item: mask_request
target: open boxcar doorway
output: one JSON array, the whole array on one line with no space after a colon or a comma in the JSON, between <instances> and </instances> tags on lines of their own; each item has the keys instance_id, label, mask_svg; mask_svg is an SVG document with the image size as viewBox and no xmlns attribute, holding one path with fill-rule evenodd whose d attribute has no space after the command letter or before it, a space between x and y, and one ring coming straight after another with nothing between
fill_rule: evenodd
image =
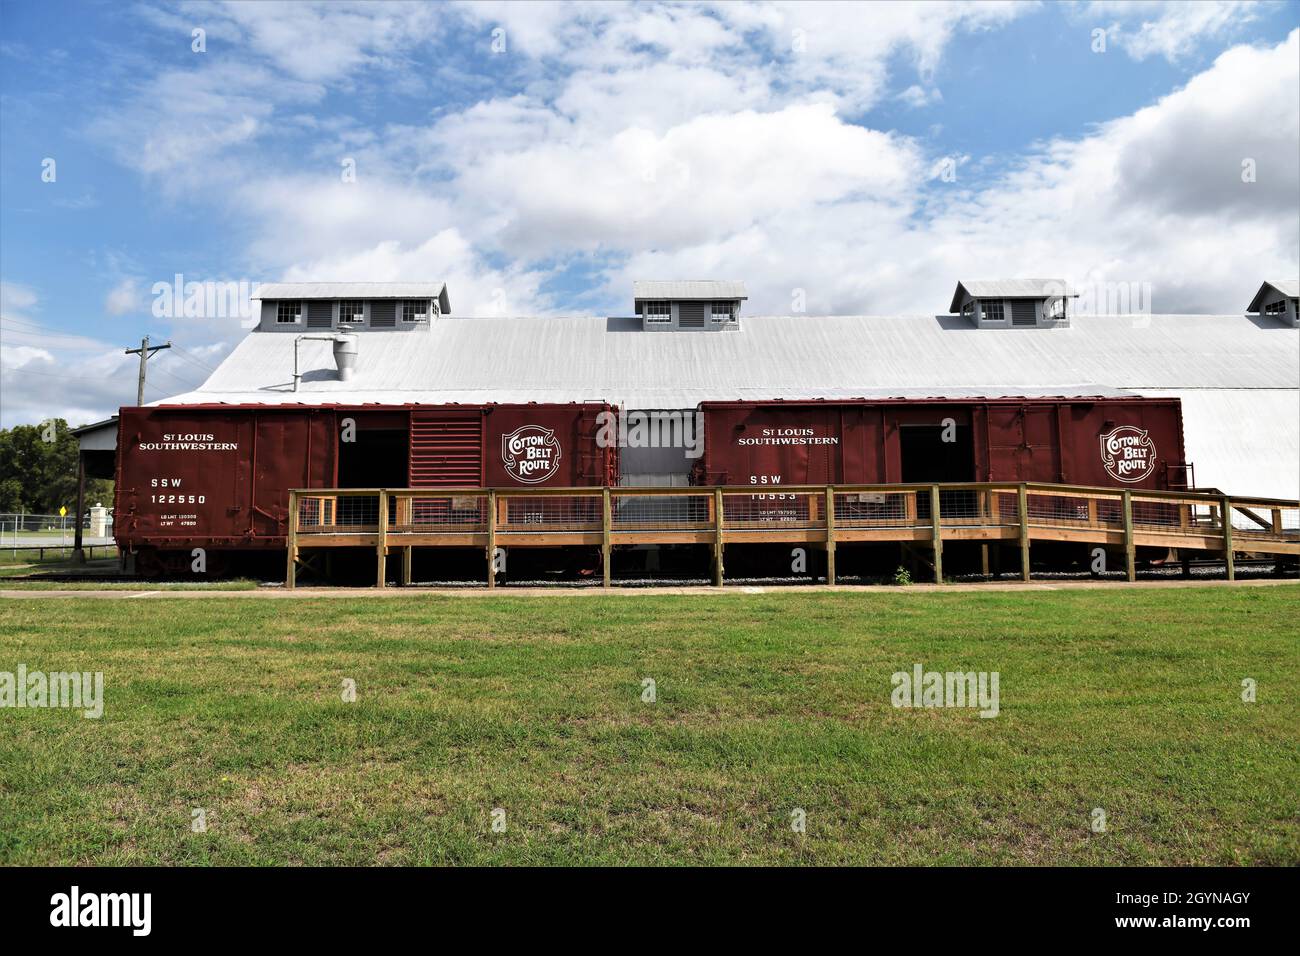
<instances>
[{"instance_id":1,"label":"open boxcar doorway","mask_svg":"<svg viewBox=\"0 0 1300 956\"><path fill-rule=\"evenodd\" d=\"M943 483L952 482L974 482L976 470L972 429L968 425L957 424L949 428L942 425L900 425L901 478L904 483L921 482ZM919 518L928 519L931 513L929 495L917 495L917 512ZM953 508L959 508L962 503L954 499L954 495L970 495L972 508L974 501L974 492L947 492L944 497L944 510L946 514L951 500Z\"/></svg>"},{"instance_id":2,"label":"open boxcar doorway","mask_svg":"<svg viewBox=\"0 0 1300 956\"><path fill-rule=\"evenodd\" d=\"M338 488L405 488L407 484L408 460L408 433L406 429L367 427L359 420L351 442L344 440L346 436L341 432L339 445L338 470Z\"/></svg>"}]
</instances>

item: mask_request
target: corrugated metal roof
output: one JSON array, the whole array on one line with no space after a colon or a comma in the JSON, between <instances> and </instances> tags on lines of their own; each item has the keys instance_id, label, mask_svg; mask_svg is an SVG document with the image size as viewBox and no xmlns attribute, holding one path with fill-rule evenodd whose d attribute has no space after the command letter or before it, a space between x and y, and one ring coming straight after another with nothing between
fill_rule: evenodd
<instances>
[{"instance_id":1,"label":"corrugated metal roof","mask_svg":"<svg viewBox=\"0 0 1300 956\"><path fill-rule=\"evenodd\" d=\"M350 383L336 381L329 342L302 342L304 380L297 397L287 391L292 372L294 335L250 332L201 388L179 399L188 402L555 401L609 400L640 408L686 408L702 400L834 398L891 394L946 396L1083 393L1079 389L1212 388L1297 388L1300 375L1300 334L1295 329L1252 321L1242 316L1076 316L1068 329L976 330L959 317L896 316L886 317L748 317L737 332L644 332L635 318L442 318L421 336L382 332L360 333L357 371Z\"/></svg>"},{"instance_id":2,"label":"corrugated metal roof","mask_svg":"<svg viewBox=\"0 0 1300 956\"><path fill-rule=\"evenodd\" d=\"M1242 494L1296 496L1300 464L1300 330L1239 316L1074 316L1070 328L978 331L958 316L842 317L749 317L738 332L644 332L635 318L442 318L423 335L382 332L359 333L357 371L351 382L338 382L329 342L306 340L300 345L304 377L299 392L291 392L294 335L251 332L200 389L154 404L410 404L610 401L631 408L688 409L705 400L734 400L1117 395L1176 395L1184 400L1188 458L1196 464L1198 483Z\"/></svg>"},{"instance_id":3,"label":"corrugated metal roof","mask_svg":"<svg viewBox=\"0 0 1300 956\"><path fill-rule=\"evenodd\" d=\"M1300 297L1300 280L1294 279L1285 279L1283 280L1269 280L1264 282L1247 308L1247 312L1258 312L1261 306L1261 298L1272 288L1288 298L1295 298Z\"/></svg>"},{"instance_id":4,"label":"corrugated metal roof","mask_svg":"<svg viewBox=\"0 0 1300 956\"><path fill-rule=\"evenodd\" d=\"M633 295L636 300L646 299L697 300L721 300L748 299L744 282L736 280L636 280L633 284Z\"/></svg>"},{"instance_id":5,"label":"corrugated metal roof","mask_svg":"<svg viewBox=\"0 0 1300 956\"><path fill-rule=\"evenodd\" d=\"M963 292L974 298L1044 298L1050 296L1077 296L1076 292L1062 279L1028 278L1024 279L962 280L957 285L950 309L954 314L959 311Z\"/></svg>"},{"instance_id":6,"label":"corrugated metal roof","mask_svg":"<svg viewBox=\"0 0 1300 956\"><path fill-rule=\"evenodd\" d=\"M293 283L261 283L252 298L256 300L291 299L330 299L437 298L446 302L447 287L445 282L432 281L428 282L315 282Z\"/></svg>"}]
</instances>

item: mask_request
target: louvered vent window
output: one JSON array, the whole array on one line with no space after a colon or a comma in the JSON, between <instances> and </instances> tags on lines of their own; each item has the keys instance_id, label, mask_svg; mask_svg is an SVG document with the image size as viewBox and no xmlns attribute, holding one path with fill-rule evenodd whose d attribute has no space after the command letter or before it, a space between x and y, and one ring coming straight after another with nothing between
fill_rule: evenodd
<instances>
[{"instance_id":1,"label":"louvered vent window","mask_svg":"<svg viewBox=\"0 0 1300 956\"><path fill-rule=\"evenodd\" d=\"M429 319L429 300L405 300L402 304L402 320L407 323L424 322Z\"/></svg>"},{"instance_id":2,"label":"louvered vent window","mask_svg":"<svg viewBox=\"0 0 1300 956\"><path fill-rule=\"evenodd\" d=\"M981 311L983 320L988 321L1000 321L1004 320L1003 303L999 300L981 300Z\"/></svg>"},{"instance_id":3,"label":"louvered vent window","mask_svg":"<svg viewBox=\"0 0 1300 956\"><path fill-rule=\"evenodd\" d=\"M671 307L669 302L662 302L648 301L643 304L645 323L649 325L671 325Z\"/></svg>"},{"instance_id":4,"label":"louvered vent window","mask_svg":"<svg viewBox=\"0 0 1300 956\"><path fill-rule=\"evenodd\" d=\"M393 328L396 324L395 318L396 314L396 301L391 299L384 300L373 300L370 304L370 328Z\"/></svg>"},{"instance_id":5,"label":"louvered vent window","mask_svg":"<svg viewBox=\"0 0 1300 956\"><path fill-rule=\"evenodd\" d=\"M679 328L688 329L701 329L705 328L707 303L699 302L680 302L678 308L678 322Z\"/></svg>"},{"instance_id":6,"label":"louvered vent window","mask_svg":"<svg viewBox=\"0 0 1300 956\"><path fill-rule=\"evenodd\" d=\"M1012 326L1031 327L1037 325L1035 304L1033 300L1022 300L1018 299L1011 301Z\"/></svg>"},{"instance_id":7,"label":"louvered vent window","mask_svg":"<svg viewBox=\"0 0 1300 956\"><path fill-rule=\"evenodd\" d=\"M364 302L360 300L342 300L339 305L339 325L352 324L359 324L364 322Z\"/></svg>"},{"instance_id":8,"label":"louvered vent window","mask_svg":"<svg viewBox=\"0 0 1300 956\"><path fill-rule=\"evenodd\" d=\"M331 302L327 300L313 300L306 303L307 313L307 327L312 328L331 328L333 324L333 307Z\"/></svg>"}]
</instances>

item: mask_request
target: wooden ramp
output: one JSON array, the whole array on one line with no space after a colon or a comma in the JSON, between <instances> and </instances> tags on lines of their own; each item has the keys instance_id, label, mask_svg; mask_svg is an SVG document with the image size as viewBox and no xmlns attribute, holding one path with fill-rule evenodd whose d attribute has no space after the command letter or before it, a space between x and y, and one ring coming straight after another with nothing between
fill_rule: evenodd
<instances>
[{"instance_id":1,"label":"wooden ramp","mask_svg":"<svg viewBox=\"0 0 1300 956\"><path fill-rule=\"evenodd\" d=\"M1021 578L1029 581L1029 553L1033 541L1078 542L1124 551L1128 580L1134 580L1136 547L1177 549L1183 555L1200 552L1225 560L1228 578L1233 580L1236 554L1300 556L1300 501L1229 496L1216 491L1159 492L1044 484L952 483L860 486L793 486L757 491L754 487L478 489L294 489L290 493L286 586L293 588L303 549L361 547L376 549L377 587L384 587L387 558L396 550L402 559L402 581L409 584L412 548L471 547L484 549L486 586L496 586L493 556L498 548L595 546L602 550L604 586L610 586L610 556L613 546L643 544L699 544L713 548L714 584L723 584L725 545L771 543L815 546L827 552L827 583L835 583L835 545L853 542L895 542L926 550L935 581L942 584L944 542L1010 543L1019 547Z\"/></svg>"}]
</instances>

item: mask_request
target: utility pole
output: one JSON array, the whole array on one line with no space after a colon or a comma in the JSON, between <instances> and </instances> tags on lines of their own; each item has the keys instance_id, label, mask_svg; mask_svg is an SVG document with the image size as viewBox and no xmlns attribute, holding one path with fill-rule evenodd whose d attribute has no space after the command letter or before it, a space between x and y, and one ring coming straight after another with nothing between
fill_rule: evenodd
<instances>
[{"instance_id":1,"label":"utility pole","mask_svg":"<svg viewBox=\"0 0 1300 956\"><path fill-rule=\"evenodd\" d=\"M169 339L164 345L154 346L149 346L149 336L145 335L139 349L126 349L124 354L139 354L140 358L139 364L137 406L143 406L146 374L146 362L153 353L170 348L172 344Z\"/></svg>"}]
</instances>

